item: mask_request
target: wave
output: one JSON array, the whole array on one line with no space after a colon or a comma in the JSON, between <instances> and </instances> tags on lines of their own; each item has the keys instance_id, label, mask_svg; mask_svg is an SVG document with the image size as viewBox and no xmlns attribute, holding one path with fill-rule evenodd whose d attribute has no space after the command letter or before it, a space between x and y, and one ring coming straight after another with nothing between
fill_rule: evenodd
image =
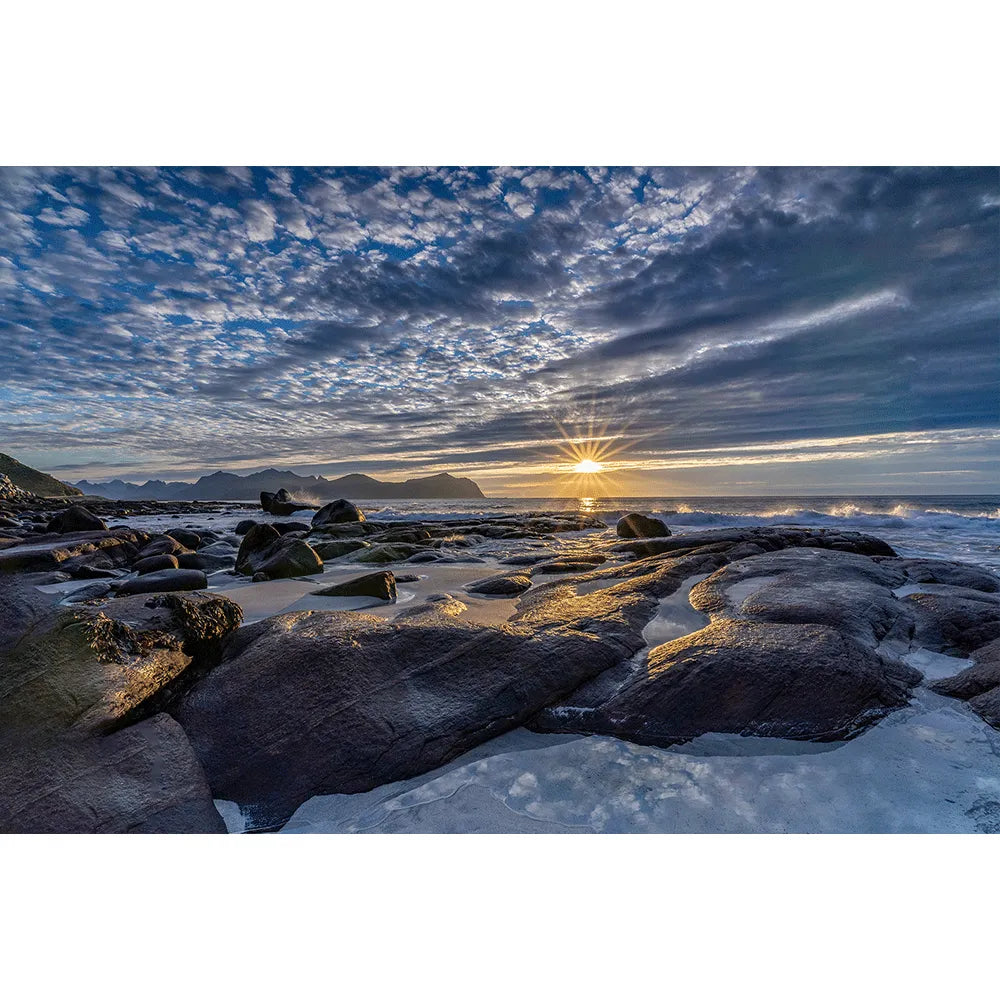
<instances>
[{"instance_id":1,"label":"wave","mask_svg":"<svg viewBox=\"0 0 1000 1000\"><path fill-rule=\"evenodd\" d=\"M650 512L674 526L708 527L791 524L812 526L849 527L865 530L883 529L940 531L973 530L977 532L1000 532L1000 508L993 511L980 513L961 513L949 510L916 508L906 505L897 505L887 511L872 511L855 504L841 504L826 510L794 507L756 511L728 512L679 507L671 509L654 509Z\"/></svg>"}]
</instances>

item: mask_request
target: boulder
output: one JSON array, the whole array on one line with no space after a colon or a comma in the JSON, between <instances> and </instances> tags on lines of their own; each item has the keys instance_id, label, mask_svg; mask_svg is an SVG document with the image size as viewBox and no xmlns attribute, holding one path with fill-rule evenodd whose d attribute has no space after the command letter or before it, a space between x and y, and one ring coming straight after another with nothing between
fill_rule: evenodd
<instances>
[{"instance_id":1,"label":"boulder","mask_svg":"<svg viewBox=\"0 0 1000 1000\"><path fill-rule=\"evenodd\" d=\"M49 610L0 660L0 733L27 737L75 730L83 733L102 732L142 715L152 699L166 690L191 668L206 669L219 656L222 639L240 625L243 614L238 606L222 596L171 593L152 597L123 597L97 605L76 606L71 609Z\"/></svg>"},{"instance_id":2,"label":"boulder","mask_svg":"<svg viewBox=\"0 0 1000 1000\"><path fill-rule=\"evenodd\" d=\"M578 574L590 572L594 569L596 564L591 561L565 559L540 563L531 567L530 572L533 575Z\"/></svg>"},{"instance_id":3,"label":"boulder","mask_svg":"<svg viewBox=\"0 0 1000 1000\"><path fill-rule=\"evenodd\" d=\"M138 555L140 559L143 559L165 554L170 555L174 555L188 551L186 547L168 535L163 535L150 540L140 551Z\"/></svg>"},{"instance_id":4,"label":"boulder","mask_svg":"<svg viewBox=\"0 0 1000 1000\"><path fill-rule=\"evenodd\" d=\"M0 745L0 833L226 833L226 826L216 809L202 769L181 727L168 715L160 714L101 739L54 739L38 744Z\"/></svg>"},{"instance_id":5,"label":"boulder","mask_svg":"<svg viewBox=\"0 0 1000 1000\"><path fill-rule=\"evenodd\" d=\"M246 534L246 533L259 522L250 519L245 519L238 522L234 530L234 533L241 536Z\"/></svg>"},{"instance_id":6,"label":"boulder","mask_svg":"<svg viewBox=\"0 0 1000 1000\"><path fill-rule=\"evenodd\" d=\"M335 559L353 552L369 547L369 543L360 539L344 539L321 541L315 540L310 543L321 558L325 561Z\"/></svg>"},{"instance_id":7,"label":"boulder","mask_svg":"<svg viewBox=\"0 0 1000 1000\"><path fill-rule=\"evenodd\" d=\"M205 573L198 569L177 569L163 569L132 578L126 579L114 585L116 592L123 596L130 595L160 593L176 591L204 590L208 585Z\"/></svg>"},{"instance_id":8,"label":"boulder","mask_svg":"<svg viewBox=\"0 0 1000 1000\"><path fill-rule=\"evenodd\" d=\"M310 596L323 596L338 597L361 596L373 597L392 602L396 601L396 581L392 572L383 571L355 578L349 581L317 590L312 592Z\"/></svg>"},{"instance_id":9,"label":"boulder","mask_svg":"<svg viewBox=\"0 0 1000 1000\"><path fill-rule=\"evenodd\" d=\"M366 520L365 515L357 506L346 500L340 499L328 503L318 509L312 518L312 528L316 529L328 525L344 523L361 522Z\"/></svg>"},{"instance_id":10,"label":"boulder","mask_svg":"<svg viewBox=\"0 0 1000 1000\"><path fill-rule=\"evenodd\" d=\"M308 523L299 521L285 521L283 522L272 522L271 525L278 533L283 535L292 532L305 534L309 532L310 526Z\"/></svg>"},{"instance_id":11,"label":"boulder","mask_svg":"<svg viewBox=\"0 0 1000 1000\"><path fill-rule=\"evenodd\" d=\"M114 529L104 532L85 532L37 537L33 541L13 545L0 550L0 573L49 571L58 569L71 560L76 560L71 565L79 566L99 555L106 556L114 567L130 564L137 557L139 547L148 541L149 535L129 529ZM79 560L84 555L88 560Z\"/></svg>"},{"instance_id":12,"label":"boulder","mask_svg":"<svg viewBox=\"0 0 1000 1000\"><path fill-rule=\"evenodd\" d=\"M826 742L853 738L892 711L906 704L911 690L923 678L917 670L883 657L851 637L825 626L775 624L736 619L717 621L698 631L651 650L646 669L590 715L585 730L610 734L642 744L668 746L707 733L728 733Z\"/></svg>"},{"instance_id":13,"label":"boulder","mask_svg":"<svg viewBox=\"0 0 1000 1000\"><path fill-rule=\"evenodd\" d=\"M172 538L185 548L192 550L196 550L202 545L202 539L200 535L193 531L185 529L172 529L164 534Z\"/></svg>"},{"instance_id":14,"label":"boulder","mask_svg":"<svg viewBox=\"0 0 1000 1000\"><path fill-rule=\"evenodd\" d=\"M899 559L889 561L891 565L905 572L910 581L917 583L929 583L939 585L950 585L990 593L1000 592L1000 578L988 571L971 565L932 559Z\"/></svg>"},{"instance_id":15,"label":"boulder","mask_svg":"<svg viewBox=\"0 0 1000 1000\"><path fill-rule=\"evenodd\" d=\"M160 555L155 555L140 559L133 565L133 570L138 574L142 575L161 570L170 569L177 569L180 565L178 558L173 555L165 554Z\"/></svg>"},{"instance_id":16,"label":"boulder","mask_svg":"<svg viewBox=\"0 0 1000 1000\"><path fill-rule=\"evenodd\" d=\"M1000 640L995 640L973 651L973 665L951 677L943 678L932 683L929 687L941 694L962 699L991 726L1000 730Z\"/></svg>"},{"instance_id":17,"label":"boulder","mask_svg":"<svg viewBox=\"0 0 1000 1000\"><path fill-rule=\"evenodd\" d=\"M509 575L497 575L477 581L468 585L465 589L471 593L499 596L511 596L520 594L529 589L532 583L530 576L523 574L511 574Z\"/></svg>"},{"instance_id":18,"label":"boulder","mask_svg":"<svg viewBox=\"0 0 1000 1000\"><path fill-rule=\"evenodd\" d=\"M47 531L52 533L63 534L74 532L107 531L107 526L104 521L99 518L86 508L78 505L72 505L56 515L48 522Z\"/></svg>"},{"instance_id":19,"label":"boulder","mask_svg":"<svg viewBox=\"0 0 1000 1000\"><path fill-rule=\"evenodd\" d=\"M300 510L315 509L315 505L307 502L295 501L287 489L281 488L276 493L260 492L260 499L261 507L266 512L278 516L288 516Z\"/></svg>"},{"instance_id":20,"label":"boulder","mask_svg":"<svg viewBox=\"0 0 1000 1000\"><path fill-rule=\"evenodd\" d=\"M912 609L916 622L916 641L931 650L951 655L965 655L1000 638L1000 596L964 588L948 589L940 587L933 593L914 593L903 601Z\"/></svg>"},{"instance_id":21,"label":"boulder","mask_svg":"<svg viewBox=\"0 0 1000 1000\"><path fill-rule=\"evenodd\" d=\"M248 531L244 537L236 558L236 572L259 579L275 579L317 574L323 572L323 561L312 547L301 539L281 535L270 525L258 524Z\"/></svg>"},{"instance_id":22,"label":"boulder","mask_svg":"<svg viewBox=\"0 0 1000 1000\"><path fill-rule=\"evenodd\" d=\"M800 546L757 554L725 565L749 538L744 534L721 544L700 545L673 559L650 559L631 567L611 567L600 574L641 574L596 592L575 597L571 585L527 594L512 622L530 620L596 631L634 651L644 645L640 629L655 615L656 601L677 588L679 572L688 577L717 569L690 591L690 606L710 617L709 625L649 650L645 663L639 662L600 690L581 693L543 713L532 725L542 730L605 733L641 743L670 745L710 731L820 741L850 739L905 703L922 674L879 650L888 637L908 642L914 620L906 604L891 593L905 577L901 569L853 553Z\"/></svg>"},{"instance_id":23,"label":"boulder","mask_svg":"<svg viewBox=\"0 0 1000 1000\"><path fill-rule=\"evenodd\" d=\"M543 706L611 665L615 655L593 636L582 633L533 633L510 626L499 628L473 624L432 608L417 616L389 621L355 612L291 612L244 627L233 637L223 661L187 693L175 713L205 769L213 795L253 809L263 825L282 824L304 800L318 794L359 792L432 770L472 747L521 724Z\"/></svg>"},{"instance_id":24,"label":"boulder","mask_svg":"<svg viewBox=\"0 0 1000 1000\"><path fill-rule=\"evenodd\" d=\"M386 544L375 545L358 552L351 561L362 563L383 563L401 562L422 551L419 546L402 543L391 545Z\"/></svg>"},{"instance_id":25,"label":"boulder","mask_svg":"<svg viewBox=\"0 0 1000 1000\"><path fill-rule=\"evenodd\" d=\"M637 513L629 513L618 520L616 527L617 535L622 538L630 539L637 538L658 538L670 536L671 532L667 526L662 520Z\"/></svg>"}]
</instances>

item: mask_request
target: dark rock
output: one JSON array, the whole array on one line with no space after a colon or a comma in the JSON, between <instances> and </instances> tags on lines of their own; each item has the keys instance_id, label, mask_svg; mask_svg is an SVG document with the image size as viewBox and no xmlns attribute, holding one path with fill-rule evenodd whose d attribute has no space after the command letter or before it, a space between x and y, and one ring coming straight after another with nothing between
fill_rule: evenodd
<instances>
[{"instance_id":1,"label":"dark rock","mask_svg":"<svg viewBox=\"0 0 1000 1000\"><path fill-rule=\"evenodd\" d=\"M72 505L56 515L48 522L47 531L52 533L63 534L74 532L107 531L106 523L83 506Z\"/></svg>"},{"instance_id":2,"label":"dark rock","mask_svg":"<svg viewBox=\"0 0 1000 1000\"><path fill-rule=\"evenodd\" d=\"M167 594L154 597L121 597L98 606L46 609L44 615L9 652L0 656L0 733L28 737L74 730L86 733L103 731L142 715L142 709L192 667L205 668L219 655L222 639L240 625L243 616L238 606L223 597L200 594Z\"/></svg>"},{"instance_id":3,"label":"dark rock","mask_svg":"<svg viewBox=\"0 0 1000 1000\"><path fill-rule=\"evenodd\" d=\"M79 560L80 556L94 557L99 553L106 555L114 566L127 564L136 558L138 546L145 544L149 536L130 529L117 529L109 532L85 532L62 535L48 535L0 550L0 573L49 571L59 569L71 559L77 567L87 562Z\"/></svg>"},{"instance_id":4,"label":"dark rock","mask_svg":"<svg viewBox=\"0 0 1000 1000\"><path fill-rule=\"evenodd\" d=\"M325 525L349 522L360 522L366 520L365 515L357 506L347 500L339 499L326 504L317 511L312 520L312 527L316 529Z\"/></svg>"},{"instance_id":5,"label":"dark rock","mask_svg":"<svg viewBox=\"0 0 1000 1000\"><path fill-rule=\"evenodd\" d=\"M343 540L315 541L310 543L324 561L335 559L355 551L369 547L369 543L360 539L341 539Z\"/></svg>"},{"instance_id":6,"label":"dark rock","mask_svg":"<svg viewBox=\"0 0 1000 1000\"><path fill-rule=\"evenodd\" d=\"M594 569L596 564L590 560L582 560L562 559L536 564L530 570L531 575L579 574L589 572Z\"/></svg>"},{"instance_id":7,"label":"dark rock","mask_svg":"<svg viewBox=\"0 0 1000 1000\"><path fill-rule=\"evenodd\" d=\"M617 523L616 530L619 537L628 539L639 538L658 538L670 536L671 532L662 520L637 513L629 513L621 518Z\"/></svg>"},{"instance_id":8,"label":"dark rock","mask_svg":"<svg viewBox=\"0 0 1000 1000\"><path fill-rule=\"evenodd\" d=\"M109 568L100 568L87 565L82 565L74 570L72 574L72 578L77 579L89 579L100 580L117 579L123 571Z\"/></svg>"},{"instance_id":9,"label":"dark rock","mask_svg":"<svg viewBox=\"0 0 1000 1000\"><path fill-rule=\"evenodd\" d=\"M397 596L396 589L396 580L392 572L384 571L359 577L346 582L314 591L310 596L364 596L377 598L388 601L395 601Z\"/></svg>"},{"instance_id":10,"label":"dark rock","mask_svg":"<svg viewBox=\"0 0 1000 1000\"><path fill-rule=\"evenodd\" d=\"M380 545L374 545L359 553L351 560L360 563L383 563L402 562L421 551L420 547L403 543L398 543L391 545L386 544Z\"/></svg>"},{"instance_id":11,"label":"dark rock","mask_svg":"<svg viewBox=\"0 0 1000 1000\"><path fill-rule=\"evenodd\" d=\"M187 569L165 569L122 581L114 587L119 595L127 595L159 593L174 591L189 591L206 589L208 585L205 573L199 570Z\"/></svg>"},{"instance_id":12,"label":"dark rock","mask_svg":"<svg viewBox=\"0 0 1000 1000\"><path fill-rule=\"evenodd\" d=\"M824 625L848 634L869 645L876 645L894 631L907 640L912 626L908 608L894 597L891 588L899 586L905 578L900 570L853 553L797 548L757 556L732 562L695 587L689 596L692 607L706 614L724 613L733 617L747 616L762 622Z\"/></svg>"},{"instance_id":13,"label":"dark rock","mask_svg":"<svg viewBox=\"0 0 1000 1000\"><path fill-rule=\"evenodd\" d=\"M967 700L1000 686L1000 639L977 649L973 654L974 664L951 677L942 678L933 682L929 686L940 694Z\"/></svg>"},{"instance_id":14,"label":"dark rock","mask_svg":"<svg viewBox=\"0 0 1000 1000\"><path fill-rule=\"evenodd\" d=\"M698 551L707 551L709 547L716 551L731 551L734 545L753 545L763 551L772 551L793 547L807 547L833 549L871 556L896 556L895 551L883 540L858 532L830 531L791 527L739 528L717 529L663 538L625 541L612 547L614 552L630 552L640 558L671 553L676 554Z\"/></svg>"},{"instance_id":15,"label":"dark rock","mask_svg":"<svg viewBox=\"0 0 1000 1000\"><path fill-rule=\"evenodd\" d=\"M236 572L256 578L261 573L264 579L275 579L317 574L323 572L323 561L312 547L301 539L281 536L271 525L257 524L245 534L236 559Z\"/></svg>"},{"instance_id":16,"label":"dark rock","mask_svg":"<svg viewBox=\"0 0 1000 1000\"><path fill-rule=\"evenodd\" d=\"M529 589L532 583L530 576L523 574L512 574L510 575L499 575L480 580L468 585L465 589L471 593L477 593L489 595L502 595L507 596L520 594Z\"/></svg>"},{"instance_id":17,"label":"dark rock","mask_svg":"<svg viewBox=\"0 0 1000 1000\"><path fill-rule=\"evenodd\" d=\"M546 552L520 555L513 556L499 561L504 565L521 566L530 566L553 558L554 553L550 551Z\"/></svg>"},{"instance_id":18,"label":"dark rock","mask_svg":"<svg viewBox=\"0 0 1000 1000\"><path fill-rule=\"evenodd\" d=\"M415 574L406 573L404 574L394 574L397 583L410 583L419 581L420 577Z\"/></svg>"},{"instance_id":19,"label":"dark rock","mask_svg":"<svg viewBox=\"0 0 1000 1000\"><path fill-rule=\"evenodd\" d=\"M271 525L279 534L283 535L291 532L295 532L305 534L310 530L310 525L304 522L296 521L289 521L285 522L272 522Z\"/></svg>"},{"instance_id":20,"label":"dark rock","mask_svg":"<svg viewBox=\"0 0 1000 1000\"><path fill-rule=\"evenodd\" d=\"M234 530L234 533L241 536L245 534L258 523L250 518L239 521Z\"/></svg>"},{"instance_id":21,"label":"dark rock","mask_svg":"<svg viewBox=\"0 0 1000 1000\"><path fill-rule=\"evenodd\" d=\"M181 727L164 713L103 738L86 740L54 739L38 744L0 746L0 833L225 833L226 828L214 804L203 772Z\"/></svg>"},{"instance_id":22,"label":"dark rock","mask_svg":"<svg viewBox=\"0 0 1000 1000\"><path fill-rule=\"evenodd\" d=\"M142 548L138 554L139 558L142 559L160 555L175 555L187 551L186 547L168 535L163 535L152 540Z\"/></svg>"},{"instance_id":23,"label":"dark rock","mask_svg":"<svg viewBox=\"0 0 1000 1000\"><path fill-rule=\"evenodd\" d=\"M192 550L197 550L202 543L202 538L198 533L185 529L170 529L166 534L185 547Z\"/></svg>"},{"instance_id":24,"label":"dark rock","mask_svg":"<svg viewBox=\"0 0 1000 1000\"><path fill-rule=\"evenodd\" d=\"M1000 637L1000 598L992 594L956 587L952 593L936 592L932 594L915 593L903 600L912 608L916 621L916 642L931 650L951 655L970 653Z\"/></svg>"},{"instance_id":25,"label":"dark rock","mask_svg":"<svg viewBox=\"0 0 1000 1000\"><path fill-rule=\"evenodd\" d=\"M102 580L81 588L72 591L65 599L67 603L72 604L84 603L93 600L103 598L111 593L111 583L105 580Z\"/></svg>"},{"instance_id":26,"label":"dark rock","mask_svg":"<svg viewBox=\"0 0 1000 1000\"><path fill-rule=\"evenodd\" d=\"M173 556L151 557L155 559L173 559L178 567L184 569L194 569L205 571L211 568L209 560L194 551L187 553L182 553L177 556ZM135 568L138 569L138 563Z\"/></svg>"},{"instance_id":27,"label":"dark rock","mask_svg":"<svg viewBox=\"0 0 1000 1000\"><path fill-rule=\"evenodd\" d=\"M135 572L142 575L161 570L177 569L180 565L177 557L167 554L155 555L138 560L133 566Z\"/></svg>"},{"instance_id":28,"label":"dark rock","mask_svg":"<svg viewBox=\"0 0 1000 1000\"><path fill-rule=\"evenodd\" d=\"M930 559L900 559L892 561L892 565L904 571L913 583L928 583L940 585L950 585L990 593L1000 592L1000 578L989 572L970 565Z\"/></svg>"},{"instance_id":29,"label":"dark rock","mask_svg":"<svg viewBox=\"0 0 1000 1000\"><path fill-rule=\"evenodd\" d=\"M406 562L413 564L419 564L437 562L442 561L442 557L438 552L431 550L424 550L409 557Z\"/></svg>"},{"instance_id":30,"label":"dark rock","mask_svg":"<svg viewBox=\"0 0 1000 1000\"><path fill-rule=\"evenodd\" d=\"M739 619L718 621L697 632L652 649L646 669L587 719L587 731L608 733L643 744L669 745L712 732L820 741L849 740L907 701L911 689L922 679L919 671L882 657L851 637L825 626L774 624Z\"/></svg>"},{"instance_id":31,"label":"dark rock","mask_svg":"<svg viewBox=\"0 0 1000 1000\"><path fill-rule=\"evenodd\" d=\"M214 795L254 808L267 824L283 822L305 799L318 794L362 791L431 770L477 744L519 725L545 705L611 665L615 655L593 636L579 633L532 633L513 627L496 628L468 623L433 609L419 616L391 622L355 612L310 612L286 614L244 627L231 641L224 660L185 696L176 714L204 766Z\"/></svg>"}]
</instances>

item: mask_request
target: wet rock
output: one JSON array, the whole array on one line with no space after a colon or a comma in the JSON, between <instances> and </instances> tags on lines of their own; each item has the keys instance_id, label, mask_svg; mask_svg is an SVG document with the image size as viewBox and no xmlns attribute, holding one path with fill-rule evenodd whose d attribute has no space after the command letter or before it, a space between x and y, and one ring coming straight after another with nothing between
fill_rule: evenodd
<instances>
[{"instance_id":1,"label":"wet rock","mask_svg":"<svg viewBox=\"0 0 1000 1000\"><path fill-rule=\"evenodd\" d=\"M68 594L65 599L66 603L71 604L78 604L87 602L105 597L111 593L111 584L107 581L98 581L93 584L77 589Z\"/></svg>"},{"instance_id":2,"label":"wet rock","mask_svg":"<svg viewBox=\"0 0 1000 1000\"><path fill-rule=\"evenodd\" d=\"M242 623L240 607L223 597L200 594L167 594L154 597L123 597L97 605L75 606L71 609L48 609L18 643L0 657L0 734L20 734L26 738L74 730L86 733L104 731L141 713L141 708L194 666L206 666L219 654L222 639Z\"/></svg>"},{"instance_id":3,"label":"wet rock","mask_svg":"<svg viewBox=\"0 0 1000 1000\"><path fill-rule=\"evenodd\" d=\"M932 682L929 687L941 694L965 700L987 723L1000 730L1000 640L995 640L978 648L972 653L973 665L955 675Z\"/></svg>"},{"instance_id":4,"label":"wet rock","mask_svg":"<svg viewBox=\"0 0 1000 1000\"><path fill-rule=\"evenodd\" d=\"M644 538L658 538L670 536L671 532L667 526L662 520L637 513L629 513L617 521L616 530L618 536L625 539Z\"/></svg>"},{"instance_id":5,"label":"wet rock","mask_svg":"<svg viewBox=\"0 0 1000 1000\"><path fill-rule=\"evenodd\" d=\"M129 563L136 558L138 547L145 544L149 535L129 529L115 529L107 532L85 532L62 535L46 535L0 550L0 573L52 571L60 569L69 559L77 560L73 565L83 565L87 560L79 560L80 556L92 557L101 552L116 566Z\"/></svg>"},{"instance_id":6,"label":"wet rock","mask_svg":"<svg viewBox=\"0 0 1000 1000\"><path fill-rule=\"evenodd\" d=\"M919 671L885 658L849 636L825 626L775 624L744 620L720 620L695 633L654 648L649 655L647 669L602 706L587 721L587 731L608 733L640 743L669 745L712 732L821 741L850 739L908 701L910 690L922 679Z\"/></svg>"},{"instance_id":7,"label":"wet rock","mask_svg":"<svg viewBox=\"0 0 1000 1000\"><path fill-rule=\"evenodd\" d=\"M591 559L560 559L534 565L530 571L532 575L578 574L592 571L598 563ZM599 562L603 562L605 557L599 557Z\"/></svg>"},{"instance_id":8,"label":"wet rock","mask_svg":"<svg viewBox=\"0 0 1000 1000\"><path fill-rule=\"evenodd\" d=\"M86 508L78 505L72 505L53 517L48 523L46 531L61 534L76 532L99 531L107 531L107 524Z\"/></svg>"},{"instance_id":9,"label":"wet rock","mask_svg":"<svg viewBox=\"0 0 1000 1000\"><path fill-rule=\"evenodd\" d=\"M369 547L369 543L360 539L341 539L324 541L314 540L310 543L324 561L332 560L356 551Z\"/></svg>"},{"instance_id":10,"label":"wet rock","mask_svg":"<svg viewBox=\"0 0 1000 1000\"><path fill-rule=\"evenodd\" d=\"M143 559L161 555L175 555L189 550L169 535L163 535L149 541L138 553L138 558Z\"/></svg>"},{"instance_id":11,"label":"wet rock","mask_svg":"<svg viewBox=\"0 0 1000 1000\"><path fill-rule=\"evenodd\" d=\"M843 552L799 548L764 554L730 563L693 589L690 596L691 607L708 614L725 613L732 616L746 616L758 621L791 624L818 624L837 629L871 645L876 645L895 631L902 638L908 638L912 627L912 620L907 608L893 596L892 589L906 580L901 570L873 562L870 558Z\"/></svg>"},{"instance_id":12,"label":"wet rock","mask_svg":"<svg viewBox=\"0 0 1000 1000\"><path fill-rule=\"evenodd\" d=\"M276 579L323 573L323 561L312 547L301 539L282 536L270 525L258 524L245 534L236 559L236 572L256 578L261 573L264 579Z\"/></svg>"},{"instance_id":13,"label":"wet rock","mask_svg":"<svg viewBox=\"0 0 1000 1000\"><path fill-rule=\"evenodd\" d=\"M177 557L173 555L163 554L150 556L138 560L133 566L135 572L142 575L161 570L173 569L177 569L180 565Z\"/></svg>"},{"instance_id":14,"label":"wet rock","mask_svg":"<svg viewBox=\"0 0 1000 1000\"><path fill-rule=\"evenodd\" d=\"M281 488L276 493L260 492L260 503L263 510L277 516L288 516L300 510L315 510L315 505L307 502L294 500L292 496L287 489Z\"/></svg>"},{"instance_id":15,"label":"wet rock","mask_svg":"<svg viewBox=\"0 0 1000 1000\"><path fill-rule=\"evenodd\" d=\"M923 559L899 559L889 561L891 565L903 571L912 583L929 583L939 585L950 585L990 593L1000 592L1000 578L986 570L973 566L941 560Z\"/></svg>"},{"instance_id":16,"label":"wet rock","mask_svg":"<svg viewBox=\"0 0 1000 1000\"><path fill-rule=\"evenodd\" d=\"M181 727L164 713L103 738L86 740L52 739L43 743L0 745L0 833L225 833L226 827L214 805L204 773Z\"/></svg>"},{"instance_id":17,"label":"wet rock","mask_svg":"<svg viewBox=\"0 0 1000 1000\"><path fill-rule=\"evenodd\" d=\"M271 526L280 534L283 535L294 532L304 534L310 530L310 525L305 522L297 521L285 521L283 522L272 522Z\"/></svg>"},{"instance_id":18,"label":"wet rock","mask_svg":"<svg viewBox=\"0 0 1000 1000\"><path fill-rule=\"evenodd\" d=\"M529 589L532 583L530 576L526 574L511 574L509 575L499 575L483 579L470 584L465 589L470 592L489 595L506 596L518 595Z\"/></svg>"},{"instance_id":19,"label":"wet rock","mask_svg":"<svg viewBox=\"0 0 1000 1000\"><path fill-rule=\"evenodd\" d=\"M949 655L968 654L1000 637L1000 596L962 588L955 588L952 592L918 593L909 596L903 600L913 611L916 622L916 642L931 650Z\"/></svg>"},{"instance_id":20,"label":"wet rock","mask_svg":"<svg viewBox=\"0 0 1000 1000\"><path fill-rule=\"evenodd\" d=\"M396 589L396 579L391 571L383 571L355 578L349 581L317 590L312 592L311 596L347 597L354 596L366 596L394 602L397 596Z\"/></svg>"},{"instance_id":21,"label":"wet rock","mask_svg":"<svg viewBox=\"0 0 1000 1000\"><path fill-rule=\"evenodd\" d=\"M172 529L165 534L172 538L185 548L193 550L197 550L202 545L202 539L200 535L194 531L183 529Z\"/></svg>"},{"instance_id":22,"label":"wet rock","mask_svg":"<svg viewBox=\"0 0 1000 1000\"><path fill-rule=\"evenodd\" d=\"M234 533L241 536L246 534L246 533L259 522L250 519L245 519L240 521L239 521L234 530Z\"/></svg>"},{"instance_id":23,"label":"wet rock","mask_svg":"<svg viewBox=\"0 0 1000 1000\"><path fill-rule=\"evenodd\" d=\"M315 513L312 520L313 529L320 528L327 525L352 522L361 522L366 520L365 515L357 506L347 500L339 499L326 504Z\"/></svg>"},{"instance_id":24,"label":"wet rock","mask_svg":"<svg viewBox=\"0 0 1000 1000\"><path fill-rule=\"evenodd\" d=\"M514 556L500 560L502 565L521 566L530 566L553 558L554 553L550 551L542 553L533 553Z\"/></svg>"},{"instance_id":25,"label":"wet rock","mask_svg":"<svg viewBox=\"0 0 1000 1000\"><path fill-rule=\"evenodd\" d=\"M614 656L590 635L563 633L534 634L513 627L497 628L472 624L435 611L391 622L359 613L321 612L287 614L245 627L232 640L224 660L186 695L175 713L203 765L214 795L251 807L268 822L283 822L300 803L317 794L361 791L428 771L487 739L519 725L544 705L610 665Z\"/></svg>"},{"instance_id":26,"label":"wet rock","mask_svg":"<svg viewBox=\"0 0 1000 1000\"><path fill-rule=\"evenodd\" d=\"M360 563L383 563L402 562L421 551L418 546L401 543L391 545L375 545L357 553L351 560Z\"/></svg>"},{"instance_id":27,"label":"wet rock","mask_svg":"<svg viewBox=\"0 0 1000 1000\"><path fill-rule=\"evenodd\" d=\"M131 595L161 593L175 591L190 591L207 589L208 583L204 571L189 569L164 569L121 581L114 585L117 593L124 596Z\"/></svg>"}]
</instances>

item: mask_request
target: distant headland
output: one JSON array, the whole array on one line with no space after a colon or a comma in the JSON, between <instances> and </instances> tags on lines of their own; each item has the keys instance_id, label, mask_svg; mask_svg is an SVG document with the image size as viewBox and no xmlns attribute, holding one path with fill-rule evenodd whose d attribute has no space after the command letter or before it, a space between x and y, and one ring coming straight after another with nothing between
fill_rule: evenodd
<instances>
[{"instance_id":1,"label":"distant headland","mask_svg":"<svg viewBox=\"0 0 1000 1000\"><path fill-rule=\"evenodd\" d=\"M335 499L479 499L485 497L478 485L469 478L455 477L447 473L395 482L382 481L363 474L351 474L335 479L327 479L322 476L301 476L289 471L280 471L273 468L245 476L221 471L202 477L194 483L150 480L142 484L135 484L116 479L109 482L91 482L84 480L73 485L83 493L118 500L257 500L262 491L275 492L283 487L296 497L323 502Z\"/></svg>"}]
</instances>

